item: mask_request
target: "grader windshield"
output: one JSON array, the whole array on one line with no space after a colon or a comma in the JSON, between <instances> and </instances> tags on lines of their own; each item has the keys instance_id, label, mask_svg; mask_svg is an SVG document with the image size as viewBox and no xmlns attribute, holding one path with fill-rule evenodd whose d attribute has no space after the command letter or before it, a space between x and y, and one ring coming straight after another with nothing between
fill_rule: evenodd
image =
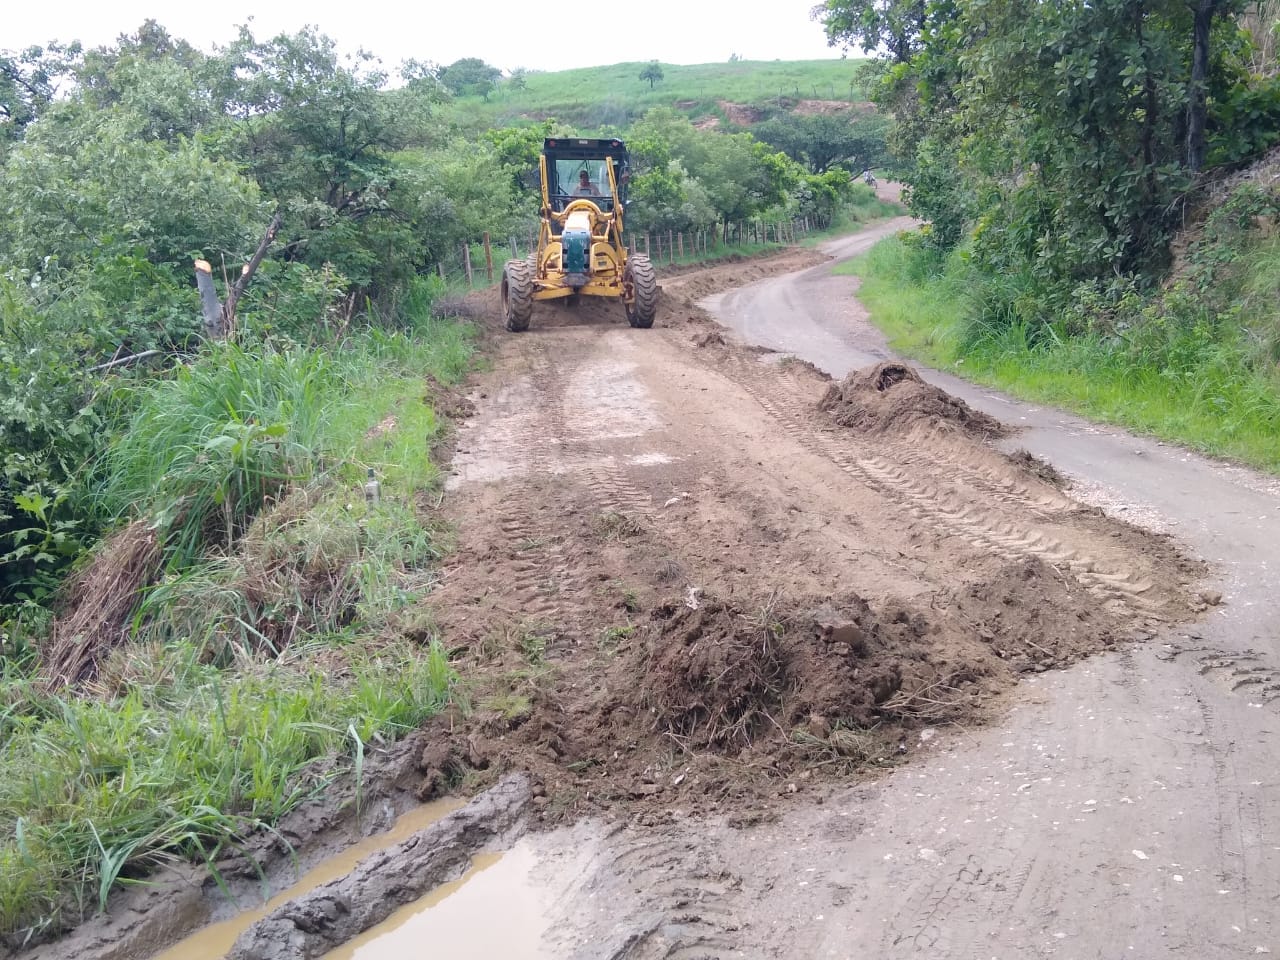
<instances>
[{"instance_id":1,"label":"grader windshield","mask_svg":"<svg viewBox=\"0 0 1280 960\"><path fill-rule=\"evenodd\" d=\"M575 138L567 139L548 138L544 143L544 153L546 160L548 198L554 211L561 212L571 200L582 198L590 199L605 213L612 212L614 199L610 191L608 167L611 160L615 180L618 184L620 198L625 202L625 173L629 164L625 147L620 140Z\"/></svg>"}]
</instances>

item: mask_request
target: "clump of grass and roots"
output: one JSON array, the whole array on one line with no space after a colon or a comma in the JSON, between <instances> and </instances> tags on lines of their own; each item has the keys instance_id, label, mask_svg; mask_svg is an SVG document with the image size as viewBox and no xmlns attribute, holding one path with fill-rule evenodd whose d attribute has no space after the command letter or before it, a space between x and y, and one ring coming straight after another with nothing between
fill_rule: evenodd
<instances>
[{"instance_id":1,"label":"clump of grass and roots","mask_svg":"<svg viewBox=\"0 0 1280 960\"><path fill-rule=\"evenodd\" d=\"M217 346L164 381L136 387L129 426L95 467L103 511L117 519L119 530L65 589L62 609L41 646L39 662L0 658L0 938L13 943L52 933L106 903L111 890L174 858L211 862L251 832L265 830L336 776L355 772L358 794L366 743L390 740L418 725L447 701L454 678L439 643L400 628L410 606L431 584L443 537L430 519L427 495L439 478L429 451L442 426L424 395L423 381L455 382L467 367L471 343L462 325L430 323L407 334L369 330L327 348ZM367 498L362 488L370 469L380 484L380 496Z\"/></svg>"}]
</instances>

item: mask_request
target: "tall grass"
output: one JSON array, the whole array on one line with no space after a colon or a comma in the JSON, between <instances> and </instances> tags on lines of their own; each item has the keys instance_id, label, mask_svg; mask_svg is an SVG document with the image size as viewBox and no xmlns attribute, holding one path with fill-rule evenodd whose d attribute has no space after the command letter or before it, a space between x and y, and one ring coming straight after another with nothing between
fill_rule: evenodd
<instances>
[{"instance_id":1,"label":"tall grass","mask_svg":"<svg viewBox=\"0 0 1280 960\"><path fill-rule=\"evenodd\" d=\"M895 350L1029 399L1063 406L1099 420L1119 424L1216 455L1229 457L1280 473L1280 376L1267 352L1275 349L1276 324L1274 308L1219 315L1193 300L1185 303L1170 295L1149 302L1122 331L1101 323L1084 330L1069 328L1060 315L1035 315L1034 292L1024 276L982 276L961 251L942 261L895 237L839 269L863 277L859 295ZM1261 299L1280 276L1280 251L1266 251L1245 271L1246 281Z\"/></svg>"},{"instance_id":2,"label":"tall grass","mask_svg":"<svg viewBox=\"0 0 1280 960\"><path fill-rule=\"evenodd\" d=\"M120 517L136 512L154 517L166 530L171 565L189 565L211 544L230 545L266 499L288 486L310 481L329 452L326 431L341 393L338 373L323 353L300 347L266 349L254 355L233 344L218 346L189 366L181 367L172 380L146 383L138 387L137 411L119 439L109 447L102 464L102 498L110 514Z\"/></svg>"},{"instance_id":3,"label":"tall grass","mask_svg":"<svg viewBox=\"0 0 1280 960\"><path fill-rule=\"evenodd\" d=\"M94 696L52 696L29 677L22 659L0 660L0 780L0 934L11 940L59 927L104 904L112 889L175 857L210 861L354 768L361 775L367 746L412 728L446 702L454 678L442 647L406 641L394 618L430 586L443 537L421 508L438 477L429 452L442 424L431 404L439 385L456 382L468 368L473 342L465 326L423 317L425 298L408 297L398 306L394 332L377 328L347 333L343 342L316 347L218 346L166 380L135 388L133 420L96 468L102 504L117 516L144 516L164 530L170 558L163 579L146 590L133 623L135 637L102 664ZM361 487L371 467L383 486L378 501L366 501Z\"/></svg>"},{"instance_id":4,"label":"tall grass","mask_svg":"<svg viewBox=\"0 0 1280 960\"><path fill-rule=\"evenodd\" d=\"M0 933L9 935L56 926L88 911L103 909L112 886L176 858L214 859L251 831L265 829L351 768L331 760L346 749L413 728L446 703L453 679L444 650L436 643L425 656L405 645L384 646L376 652L349 651L341 678L294 657L266 663L243 661L234 676L200 661L200 648L179 642L166 648L144 647L124 651L108 671L121 680L121 694L109 700L65 698L46 694L26 679L10 678L0 684L0 822L13 827L0 837Z\"/></svg>"}]
</instances>

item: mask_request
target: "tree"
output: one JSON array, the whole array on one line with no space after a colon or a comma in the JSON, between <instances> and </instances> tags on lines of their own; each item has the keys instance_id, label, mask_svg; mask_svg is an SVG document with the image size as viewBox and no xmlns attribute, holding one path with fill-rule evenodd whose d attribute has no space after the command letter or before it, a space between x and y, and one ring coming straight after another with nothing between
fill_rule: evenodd
<instances>
[{"instance_id":1,"label":"tree","mask_svg":"<svg viewBox=\"0 0 1280 960\"><path fill-rule=\"evenodd\" d=\"M751 130L756 137L782 151L795 162L805 164L810 172L820 174L837 167L858 171L880 165L887 156L886 136L890 123L883 115L855 116L821 114L810 116L783 114L756 125Z\"/></svg>"},{"instance_id":2,"label":"tree","mask_svg":"<svg viewBox=\"0 0 1280 960\"><path fill-rule=\"evenodd\" d=\"M478 95L487 101L490 93L501 76L501 70L489 65L479 58L469 57L460 59L452 64L440 68L438 75L441 82L456 96Z\"/></svg>"},{"instance_id":3,"label":"tree","mask_svg":"<svg viewBox=\"0 0 1280 960\"><path fill-rule=\"evenodd\" d=\"M814 9L813 17L822 20L830 46L841 46L846 50L858 44L865 53L875 53L884 47L894 62L907 63L922 49L924 33L931 19L947 18L949 3L926 0L826 0Z\"/></svg>"},{"instance_id":4,"label":"tree","mask_svg":"<svg viewBox=\"0 0 1280 960\"><path fill-rule=\"evenodd\" d=\"M1187 115L1186 164L1192 172L1198 172L1204 165L1206 142L1205 134L1208 112L1207 98L1211 33L1214 19L1229 12L1237 12L1245 5L1237 0L1187 0L1192 10L1192 63L1188 94Z\"/></svg>"},{"instance_id":5,"label":"tree","mask_svg":"<svg viewBox=\"0 0 1280 960\"><path fill-rule=\"evenodd\" d=\"M639 75L639 79L643 81L648 81L652 90L656 82L661 81L664 77L664 73L658 61L654 60L647 64L642 70Z\"/></svg>"},{"instance_id":6,"label":"tree","mask_svg":"<svg viewBox=\"0 0 1280 960\"><path fill-rule=\"evenodd\" d=\"M81 51L78 44L63 46L54 42L45 47L33 46L19 52L0 51L0 150L6 145L21 139L27 127L41 115L54 99L60 85L70 77L78 63Z\"/></svg>"}]
</instances>

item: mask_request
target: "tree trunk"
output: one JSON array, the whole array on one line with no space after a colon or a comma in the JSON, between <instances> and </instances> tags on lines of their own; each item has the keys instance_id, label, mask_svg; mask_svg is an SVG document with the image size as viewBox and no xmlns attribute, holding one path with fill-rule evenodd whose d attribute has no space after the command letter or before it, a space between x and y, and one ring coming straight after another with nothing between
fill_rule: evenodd
<instances>
[{"instance_id":1,"label":"tree trunk","mask_svg":"<svg viewBox=\"0 0 1280 960\"><path fill-rule=\"evenodd\" d=\"M200 296L206 337L210 339L224 339L234 326L237 304L256 272L282 224L278 211L273 217L251 259L242 269L240 277L229 288L225 305L220 302L213 281L210 264L204 260L195 260L194 265L197 285Z\"/></svg>"},{"instance_id":2,"label":"tree trunk","mask_svg":"<svg viewBox=\"0 0 1280 960\"><path fill-rule=\"evenodd\" d=\"M221 339L225 334L223 323L222 308L212 278L210 264L204 260L196 260L194 264L197 286L200 295L205 332L207 339Z\"/></svg>"},{"instance_id":3,"label":"tree trunk","mask_svg":"<svg viewBox=\"0 0 1280 960\"><path fill-rule=\"evenodd\" d=\"M1207 116L1207 81L1211 24L1222 0L1196 0L1193 10L1193 46L1192 67L1188 100L1186 152L1186 165L1193 172L1197 172L1203 167L1205 156L1205 131Z\"/></svg>"}]
</instances>

